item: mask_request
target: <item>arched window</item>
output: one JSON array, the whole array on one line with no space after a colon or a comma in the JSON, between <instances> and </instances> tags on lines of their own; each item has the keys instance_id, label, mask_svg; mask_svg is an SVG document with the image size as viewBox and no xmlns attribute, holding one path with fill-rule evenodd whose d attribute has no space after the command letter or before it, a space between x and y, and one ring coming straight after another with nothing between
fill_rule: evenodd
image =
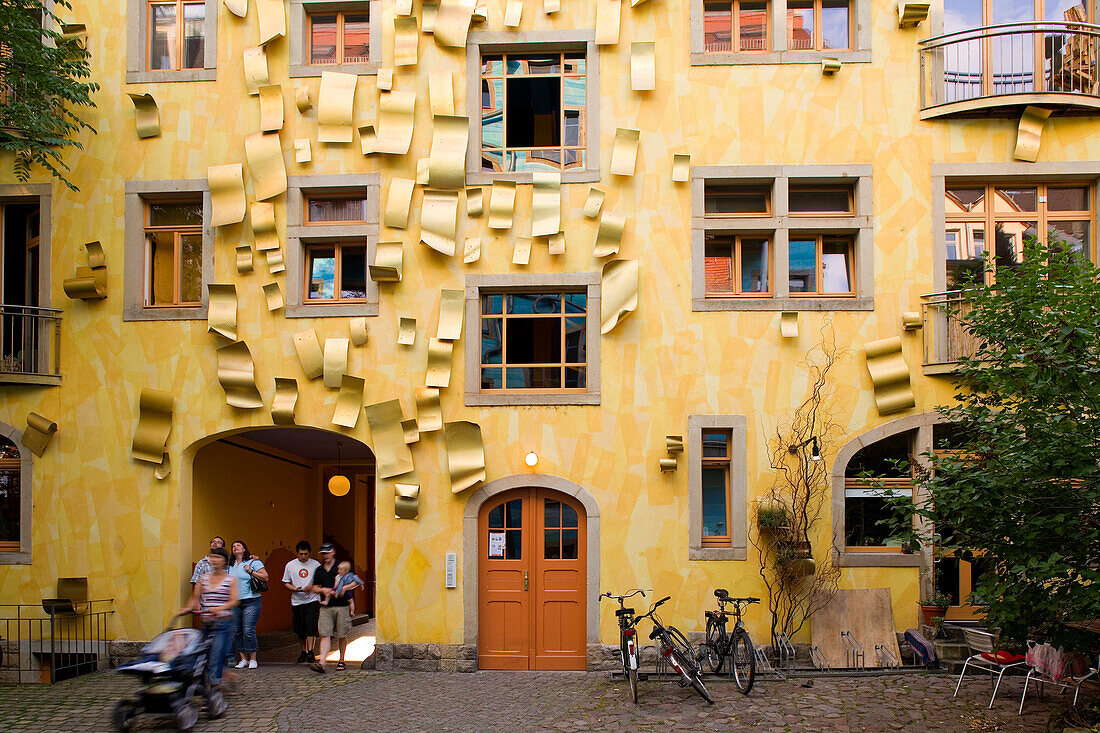
<instances>
[{"instance_id":1,"label":"arched window","mask_svg":"<svg viewBox=\"0 0 1100 733\"><path fill-rule=\"evenodd\" d=\"M889 530L878 523L890 515L887 504L890 498L898 496L913 496L913 458L916 436L916 430L910 430L885 437L862 448L852 456L847 465L844 476L844 542L846 550L886 552L901 552L901 539L892 536Z\"/></svg>"},{"instance_id":2,"label":"arched window","mask_svg":"<svg viewBox=\"0 0 1100 733\"><path fill-rule=\"evenodd\" d=\"M22 508L21 485L21 457L19 448L10 440L0 435L0 552L19 552L21 548L21 512Z\"/></svg>"}]
</instances>

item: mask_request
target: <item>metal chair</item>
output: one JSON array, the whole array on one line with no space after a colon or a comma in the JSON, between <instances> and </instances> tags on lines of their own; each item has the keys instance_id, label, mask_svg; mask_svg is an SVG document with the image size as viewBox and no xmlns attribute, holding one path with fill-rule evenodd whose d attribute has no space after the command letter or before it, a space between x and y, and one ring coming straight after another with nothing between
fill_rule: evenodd
<instances>
[{"instance_id":1,"label":"metal chair","mask_svg":"<svg viewBox=\"0 0 1100 733\"><path fill-rule=\"evenodd\" d=\"M1047 684L1055 685L1061 688L1060 694L1064 694L1066 690L1072 687L1074 691L1073 705L1076 705L1081 686L1086 680L1097 677L1100 664L1096 667L1089 667L1079 674L1075 676L1067 674L1061 676L1056 680L1040 671L1035 664L1031 664L1027 675L1017 715L1021 715L1030 682L1034 680L1039 683L1040 697L1042 694L1043 686ZM1077 655L1070 654L1066 656L1062 667L1064 673L1073 663ZM1029 651L1038 645L1034 642L1028 641Z\"/></svg>"},{"instance_id":2,"label":"metal chair","mask_svg":"<svg viewBox=\"0 0 1100 733\"><path fill-rule=\"evenodd\" d=\"M965 660L953 697L957 696L968 667L990 672L991 677L996 672L996 680L988 708L992 708L1003 676L1006 670L1026 665L1025 657L1021 655L1009 655L1003 652L993 652L999 637L999 632L964 627L963 631L966 643L972 655Z\"/></svg>"}]
</instances>

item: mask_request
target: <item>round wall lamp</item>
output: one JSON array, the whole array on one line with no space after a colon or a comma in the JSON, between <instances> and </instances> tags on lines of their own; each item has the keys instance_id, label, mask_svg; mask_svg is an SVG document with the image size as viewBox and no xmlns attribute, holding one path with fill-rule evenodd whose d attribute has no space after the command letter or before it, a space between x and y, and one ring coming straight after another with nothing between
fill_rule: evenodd
<instances>
[{"instance_id":1,"label":"round wall lamp","mask_svg":"<svg viewBox=\"0 0 1100 733\"><path fill-rule=\"evenodd\" d=\"M533 451L527 453L524 459L526 465L533 468L537 465L539 459L537 454Z\"/></svg>"}]
</instances>

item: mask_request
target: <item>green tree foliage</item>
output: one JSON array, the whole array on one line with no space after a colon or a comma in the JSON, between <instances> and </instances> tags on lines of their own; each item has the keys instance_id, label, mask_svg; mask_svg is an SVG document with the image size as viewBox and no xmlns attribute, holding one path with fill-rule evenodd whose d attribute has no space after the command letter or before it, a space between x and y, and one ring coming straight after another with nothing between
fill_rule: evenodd
<instances>
[{"instance_id":1,"label":"green tree foliage","mask_svg":"<svg viewBox=\"0 0 1100 733\"><path fill-rule=\"evenodd\" d=\"M39 164L72 190L77 190L65 175L70 169L62 158L66 148L83 148L75 136L82 130L96 131L78 115L81 108L95 108L92 95L100 87L90 80L90 53L79 38L67 36L60 31L61 21L43 0L0 0L0 149L14 153L14 173L19 182L27 182L33 164ZM54 0L51 7L72 8L67 0Z\"/></svg>"},{"instance_id":2,"label":"green tree foliage","mask_svg":"<svg viewBox=\"0 0 1100 733\"><path fill-rule=\"evenodd\" d=\"M895 501L894 529L917 540L910 516L914 511L935 526L938 551L954 551L964 561L981 555L986 570L975 585L972 601L987 607L987 621L1010 639L1043 638L1060 645L1088 644L1087 636L1066 626L1069 622L1100 617L1100 299L1100 270L1065 246L1045 246L1032 240L1026 244L1023 265L997 268L995 285L976 285L950 314L976 343L976 354L960 361L956 378L957 405L936 408L959 428L958 452L929 457L932 467L917 478L931 500L915 507L910 499Z\"/></svg>"}]
</instances>

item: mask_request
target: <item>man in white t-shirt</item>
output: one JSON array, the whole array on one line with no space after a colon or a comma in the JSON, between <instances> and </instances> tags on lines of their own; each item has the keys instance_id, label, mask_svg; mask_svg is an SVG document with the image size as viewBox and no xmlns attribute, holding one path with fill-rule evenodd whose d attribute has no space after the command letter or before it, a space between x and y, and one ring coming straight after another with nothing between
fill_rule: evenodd
<instances>
[{"instance_id":1,"label":"man in white t-shirt","mask_svg":"<svg viewBox=\"0 0 1100 733\"><path fill-rule=\"evenodd\" d=\"M317 633L318 616L320 607L320 598L318 594L307 590L311 584L315 569L321 565L318 561L310 557L312 546L307 540L301 540L296 547L297 557L286 565L282 580L286 588L292 592L291 596L293 629L299 639L302 650L296 662L301 663L309 663L315 661L313 649Z\"/></svg>"}]
</instances>

